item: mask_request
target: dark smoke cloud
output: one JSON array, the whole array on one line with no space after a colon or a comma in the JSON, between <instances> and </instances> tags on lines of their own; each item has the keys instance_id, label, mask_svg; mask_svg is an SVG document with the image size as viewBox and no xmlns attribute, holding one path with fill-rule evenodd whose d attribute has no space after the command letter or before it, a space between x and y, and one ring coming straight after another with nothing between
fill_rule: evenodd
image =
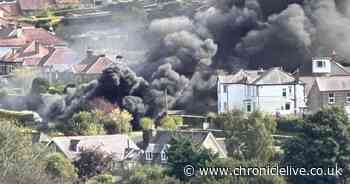
<instances>
[{"instance_id":1,"label":"dark smoke cloud","mask_svg":"<svg viewBox=\"0 0 350 184\"><path fill-rule=\"evenodd\" d=\"M66 102L67 109L73 110L76 105L94 97L103 97L123 108L127 109L138 117L146 114L156 117L164 113L165 104L165 89L168 93L168 104L170 109L183 109L191 113L206 113L210 111L216 111L216 76L220 71L233 72L243 68L268 68L272 66L281 66L291 72L303 64L310 61L312 56L322 56L329 55L334 48L339 55L350 58L350 54L347 50L350 46L350 29L349 6L348 1L334 0L288 0L276 2L272 0L215 0L207 2L210 3L191 17L176 17L154 20L149 26L149 37L151 50L145 62L139 63L134 69L136 73L127 67L120 65L106 70L96 84L91 86L82 97L78 95Z\"/></svg>"}]
</instances>

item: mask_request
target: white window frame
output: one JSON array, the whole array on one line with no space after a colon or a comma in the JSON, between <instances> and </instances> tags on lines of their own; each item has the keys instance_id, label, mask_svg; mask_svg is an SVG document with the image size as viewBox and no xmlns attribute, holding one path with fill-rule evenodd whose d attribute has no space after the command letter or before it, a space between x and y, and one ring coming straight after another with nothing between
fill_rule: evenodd
<instances>
[{"instance_id":1,"label":"white window frame","mask_svg":"<svg viewBox=\"0 0 350 184\"><path fill-rule=\"evenodd\" d=\"M282 97L287 97L287 90L288 89L284 88L282 90Z\"/></svg>"},{"instance_id":2,"label":"white window frame","mask_svg":"<svg viewBox=\"0 0 350 184\"><path fill-rule=\"evenodd\" d=\"M318 68L324 68L325 66L325 62L320 60L319 62L318 60L316 64Z\"/></svg>"},{"instance_id":3,"label":"white window frame","mask_svg":"<svg viewBox=\"0 0 350 184\"><path fill-rule=\"evenodd\" d=\"M350 103L350 92L348 92L346 98L346 103Z\"/></svg>"},{"instance_id":4,"label":"white window frame","mask_svg":"<svg viewBox=\"0 0 350 184\"><path fill-rule=\"evenodd\" d=\"M245 111L249 113L251 113L253 110L252 103L250 102L246 102L245 105ZM248 112L248 106L250 106L250 110Z\"/></svg>"},{"instance_id":5,"label":"white window frame","mask_svg":"<svg viewBox=\"0 0 350 184\"><path fill-rule=\"evenodd\" d=\"M153 153L151 152L145 152L146 160L150 161L153 160Z\"/></svg>"},{"instance_id":6,"label":"white window frame","mask_svg":"<svg viewBox=\"0 0 350 184\"><path fill-rule=\"evenodd\" d=\"M285 105L284 109L288 111L291 110L291 103L289 102L288 101ZM287 109L287 105L289 105L289 109Z\"/></svg>"},{"instance_id":7,"label":"white window frame","mask_svg":"<svg viewBox=\"0 0 350 184\"><path fill-rule=\"evenodd\" d=\"M163 161L167 161L168 158L165 151L161 151L161 160Z\"/></svg>"},{"instance_id":8,"label":"white window frame","mask_svg":"<svg viewBox=\"0 0 350 184\"><path fill-rule=\"evenodd\" d=\"M335 102L335 93L328 93L328 104L335 104L336 100Z\"/></svg>"}]
</instances>

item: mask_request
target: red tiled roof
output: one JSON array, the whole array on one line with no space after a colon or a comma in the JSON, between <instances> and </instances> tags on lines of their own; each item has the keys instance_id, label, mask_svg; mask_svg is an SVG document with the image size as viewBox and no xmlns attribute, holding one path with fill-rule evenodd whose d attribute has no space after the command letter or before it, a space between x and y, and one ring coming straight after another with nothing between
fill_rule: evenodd
<instances>
[{"instance_id":1,"label":"red tiled roof","mask_svg":"<svg viewBox=\"0 0 350 184\"><path fill-rule=\"evenodd\" d=\"M85 73L90 74L101 74L103 71L105 69L111 64L114 62L107 57L99 57L95 63L94 63L89 67L84 70Z\"/></svg>"},{"instance_id":2,"label":"red tiled roof","mask_svg":"<svg viewBox=\"0 0 350 184\"><path fill-rule=\"evenodd\" d=\"M33 57L35 58L25 58L21 61L23 61L23 65L26 66L38 66L42 58L38 57Z\"/></svg>"},{"instance_id":3,"label":"red tiled roof","mask_svg":"<svg viewBox=\"0 0 350 184\"><path fill-rule=\"evenodd\" d=\"M111 63L112 65L113 61L107 57L102 55L100 56L90 56L90 59L85 58L81 63L72 66L73 73L77 73L94 74L101 74L105 68L106 69ZM88 61L89 61L89 63L85 62ZM91 59L92 58L94 59Z\"/></svg>"},{"instance_id":4,"label":"red tiled roof","mask_svg":"<svg viewBox=\"0 0 350 184\"><path fill-rule=\"evenodd\" d=\"M23 64L32 66L35 65L37 66L43 58L47 55L48 55L49 51L47 48L39 44L38 51L35 50L35 42L32 42L32 43L14 52L12 51L10 51L7 53L2 57L2 60L9 61L17 61L25 63Z\"/></svg>"},{"instance_id":5,"label":"red tiled roof","mask_svg":"<svg viewBox=\"0 0 350 184\"><path fill-rule=\"evenodd\" d=\"M49 33L48 31L42 28L23 28L23 35L26 41L29 42L36 40L40 43L44 45L59 45L64 44L64 41L58 37Z\"/></svg>"},{"instance_id":6,"label":"red tiled roof","mask_svg":"<svg viewBox=\"0 0 350 184\"><path fill-rule=\"evenodd\" d=\"M59 65L61 64L66 65L72 65L78 62L78 55L72 50L66 47L57 47L52 50L50 55L46 61L47 62L43 63L44 66Z\"/></svg>"},{"instance_id":7,"label":"red tiled roof","mask_svg":"<svg viewBox=\"0 0 350 184\"><path fill-rule=\"evenodd\" d=\"M18 0L20 8L23 11L29 11L42 10L48 8L50 4L51 4L49 0Z\"/></svg>"},{"instance_id":8,"label":"red tiled roof","mask_svg":"<svg viewBox=\"0 0 350 184\"><path fill-rule=\"evenodd\" d=\"M21 38L4 38L0 39L0 47L21 47L26 44L26 43L25 39Z\"/></svg>"},{"instance_id":9,"label":"red tiled roof","mask_svg":"<svg viewBox=\"0 0 350 184\"><path fill-rule=\"evenodd\" d=\"M15 2L9 2L7 3L0 3L0 10L4 11L5 15L4 15L5 17L14 16L19 16L20 14L19 8L17 3Z\"/></svg>"},{"instance_id":10,"label":"red tiled roof","mask_svg":"<svg viewBox=\"0 0 350 184\"><path fill-rule=\"evenodd\" d=\"M85 64L76 64L72 66L72 69L73 73L78 74L78 73L82 73L82 71L88 66Z\"/></svg>"}]
</instances>

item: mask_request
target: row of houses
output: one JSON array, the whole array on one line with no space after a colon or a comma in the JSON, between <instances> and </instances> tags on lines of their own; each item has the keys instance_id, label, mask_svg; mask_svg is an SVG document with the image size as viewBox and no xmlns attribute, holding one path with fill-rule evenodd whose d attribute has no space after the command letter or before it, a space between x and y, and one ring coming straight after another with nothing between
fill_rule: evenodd
<instances>
[{"instance_id":1,"label":"row of houses","mask_svg":"<svg viewBox=\"0 0 350 184\"><path fill-rule=\"evenodd\" d=\"M137 163L166 165L168 160L167 151L170 147L170 141L179 137L185 137L192 141L192 142L212 151L213 152L224 158L227 157L227 153L224 141L224 139L215 137L214 134L209 131L201 130L179 130L175 131L163 130L145 130L143 133L143 138L140 140L130 138L128 135L123 134L88 136L66 136L50 138L42 134L40 137L36 137L35 142L45 143L54 150L61 153L72 162L79 158L80 153L85 149L90 149L102 151L107 154L112 155L113 159L114 165L118 167L127 166Z\"/></svg>"},{"instance_id":2,"label":"row of houses","mask_svg":"<svg viewBox=\"0 0 350 184\"><path fill-rule=\"evenodd\" d=\"M305 64L294 73L289 73L280 68L273 68L266 70L262 69L258 70L241 70L234 74L230 75L219 75L217 84L218 100L218 112L221 113L231 111L236 109L244 111L248 113L257 110L267 112L277 116L290 114L301 115L316 112L322 108L332 106L339 106L344 107L346 111L350 114L350 69L340 64L337 59L335 54L331 57L314 58L311 62Z\"/></svg>"},{"instance_id":3,"label":"row of houses","mask_svg":"<svg viewBox=\"0 0 350 184\"><path fill-rule=\"evenodd\" d=\"M69 80L74 78L76 82L81 82L94 79L107 67L117 62L102 54L95 54L93 50L89 49L86 52L85 57L80 55L68 47L66 42L53 33L42 28L37 28L31 25L21 25L21 26L10 24L1 26L0 32L0 75L9 75L15 68L24 67L35 69L54 80ZM63 73L66 75L59 75Z\"/></svg>"}]
</instances>

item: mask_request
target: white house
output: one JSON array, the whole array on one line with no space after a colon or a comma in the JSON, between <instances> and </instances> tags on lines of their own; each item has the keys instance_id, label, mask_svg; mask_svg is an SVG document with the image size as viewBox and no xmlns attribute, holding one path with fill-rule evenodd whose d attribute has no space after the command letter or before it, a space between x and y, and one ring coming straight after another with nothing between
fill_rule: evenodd
<instances>
[{"instance_id":1,"label":"white house","mask_svg":"<svg viewBox=\"0 0 350 184\"><path fill-rule=\"evenodd\" d=\"M301 113L305 107L304 83L294 77L290 74L285 72L280 68L272 68L268 70L241 70L233 75L224 75L218 76L217 90L218 96L218 113L222 113L234 110L241 110L249 113L258 110L276 115L297 114Z\"/></svg>"}]
</instances>

